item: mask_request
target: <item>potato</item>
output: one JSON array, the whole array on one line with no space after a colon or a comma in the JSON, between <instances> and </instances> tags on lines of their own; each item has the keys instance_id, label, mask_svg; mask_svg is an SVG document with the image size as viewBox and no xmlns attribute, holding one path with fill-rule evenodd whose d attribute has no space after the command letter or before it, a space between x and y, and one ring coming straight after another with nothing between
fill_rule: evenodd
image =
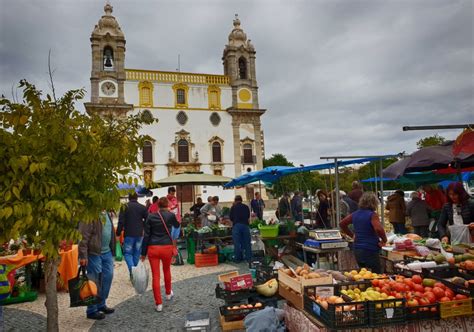
<instances>
[{"instance_id":1,"label":"potato","mask_svg":"<svg viewBox=\"0 0 474 332\"><path fill-rule=\"evenodd\" d=\"M305 263L303 266L303 269L309 272L310 270L310 269L309 265Z\"/></svg>"},{"instance_id":2,"label":"potato","mask_svg":"<svg viewBox=\"0 0 474 332\"><path fill-rule=\"evenodd\" d=\"M300 276L308 275L310 273L306 270L302 270L300 273Z\"/></svg>"},{"instance_id":3,"label":"potato","mask_svg":"<svg viewBox=\"0 0 474 332\"><path fill-rule=\"evenodd\" d=\"M320 275L318 273L312 272L308 274L309 279L313 279L320 278Z\"/></svg>"},{"instance_id":4,"label":"potato","mask_svg":"<svg viewBox=\"0 0 474 332\"><path fill-rule=\"evenodd\" d=\"M303 269L302 267L297 267L295 270L296 274L299 275L300 275L300 274Z\"/></svg>"}]
</instances>

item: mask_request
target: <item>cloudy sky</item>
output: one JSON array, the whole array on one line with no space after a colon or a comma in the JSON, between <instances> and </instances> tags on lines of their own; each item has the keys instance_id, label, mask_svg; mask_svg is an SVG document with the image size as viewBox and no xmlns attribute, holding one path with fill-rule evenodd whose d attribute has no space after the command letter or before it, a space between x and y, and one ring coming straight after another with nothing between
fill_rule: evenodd
<instances>
[{"instance_id":1,"label":"cloudy sky","mask_svg":"<svg viewBox=\"0 0 474 332\"><path fill-rule=\"evenodd\" d=\"M401 132L402 125L474 123L474 71L473 0L408 0L388 1L370 0L322 1L232 0L147 1L113 0L114 12L127 38L126 67L162 70L176 70L177 54L181 54L181 71L223 73L221 58L235 12L239 14L243 28L256 47L260 106L268 110L263 119L267 154L283 153L297 164L319 163L321 155L353 155L395 153L414 150L417 139L437 132ZM102 14L105 1L93 0L0 0L0 92L10 97L17 82L24 77L47 91L47 56L51 48L55 81L59 92L78 87L90 88L90 33ZM459 131L441 131L441 135L453 139Z\"/></svg>"}]
</instances>

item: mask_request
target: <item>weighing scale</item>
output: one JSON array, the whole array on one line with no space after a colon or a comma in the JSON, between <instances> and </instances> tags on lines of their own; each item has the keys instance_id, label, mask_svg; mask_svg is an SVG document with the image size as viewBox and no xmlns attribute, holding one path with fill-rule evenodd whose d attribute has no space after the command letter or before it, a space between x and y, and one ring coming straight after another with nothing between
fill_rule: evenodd
<instances>
[{"instance_id":1,"label":"weighing scale","mask_svg":"<svg viewBox=\"0 0 474 332\"><path fill-rule=\"evenodd\" d=\"M305 246L310 247L321 249L331 249L344 248L348 246L348 242L344 240L339 230L333 229L328 230L322 229L324 230L312 230L309 232L309 236L311 239L306 240L304 244Z\"/></svg>"}]
</instances>

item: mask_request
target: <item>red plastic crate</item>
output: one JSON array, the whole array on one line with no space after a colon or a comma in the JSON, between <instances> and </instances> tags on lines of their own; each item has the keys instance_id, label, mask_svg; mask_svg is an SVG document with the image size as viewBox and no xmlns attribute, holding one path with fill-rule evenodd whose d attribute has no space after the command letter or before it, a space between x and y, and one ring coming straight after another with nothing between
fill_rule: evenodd
<instances>
[{"instance_id":1,"label":"red plastic crate","mask_svg":"<svg viewBox=\"0 0 474 332\"><path fill-rule=\"evenodd\" d=\"M206 254L196 253L195 256L195 266L198 267L204 267L217 266L218 264L218 255L217 253L213 254Z\"/></svg>"}]
</instances>

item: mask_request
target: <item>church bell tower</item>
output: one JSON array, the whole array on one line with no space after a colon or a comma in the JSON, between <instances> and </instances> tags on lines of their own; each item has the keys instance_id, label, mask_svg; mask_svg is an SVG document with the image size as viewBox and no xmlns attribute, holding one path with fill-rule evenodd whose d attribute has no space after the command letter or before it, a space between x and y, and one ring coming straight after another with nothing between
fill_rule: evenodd
<instances>
[{"instance_id":1,"label":"church bell tower","mask_svg":"<svg viewBox=\"0 0 474 332\"><path fill-rule=\"evenodd\" d=\"M133 109L133 105L125 103L124 94L124 83L126 79L126 75L124 67L125 57L125 37L116 19L112 16L113 8L108 2L104 7L104 14L95 27L90 37L92 53L91 90L91 101L85 104L87 112L103 115L111 114L115 116L123 116L129 111Z\"/></svg>"}]
</instances>

